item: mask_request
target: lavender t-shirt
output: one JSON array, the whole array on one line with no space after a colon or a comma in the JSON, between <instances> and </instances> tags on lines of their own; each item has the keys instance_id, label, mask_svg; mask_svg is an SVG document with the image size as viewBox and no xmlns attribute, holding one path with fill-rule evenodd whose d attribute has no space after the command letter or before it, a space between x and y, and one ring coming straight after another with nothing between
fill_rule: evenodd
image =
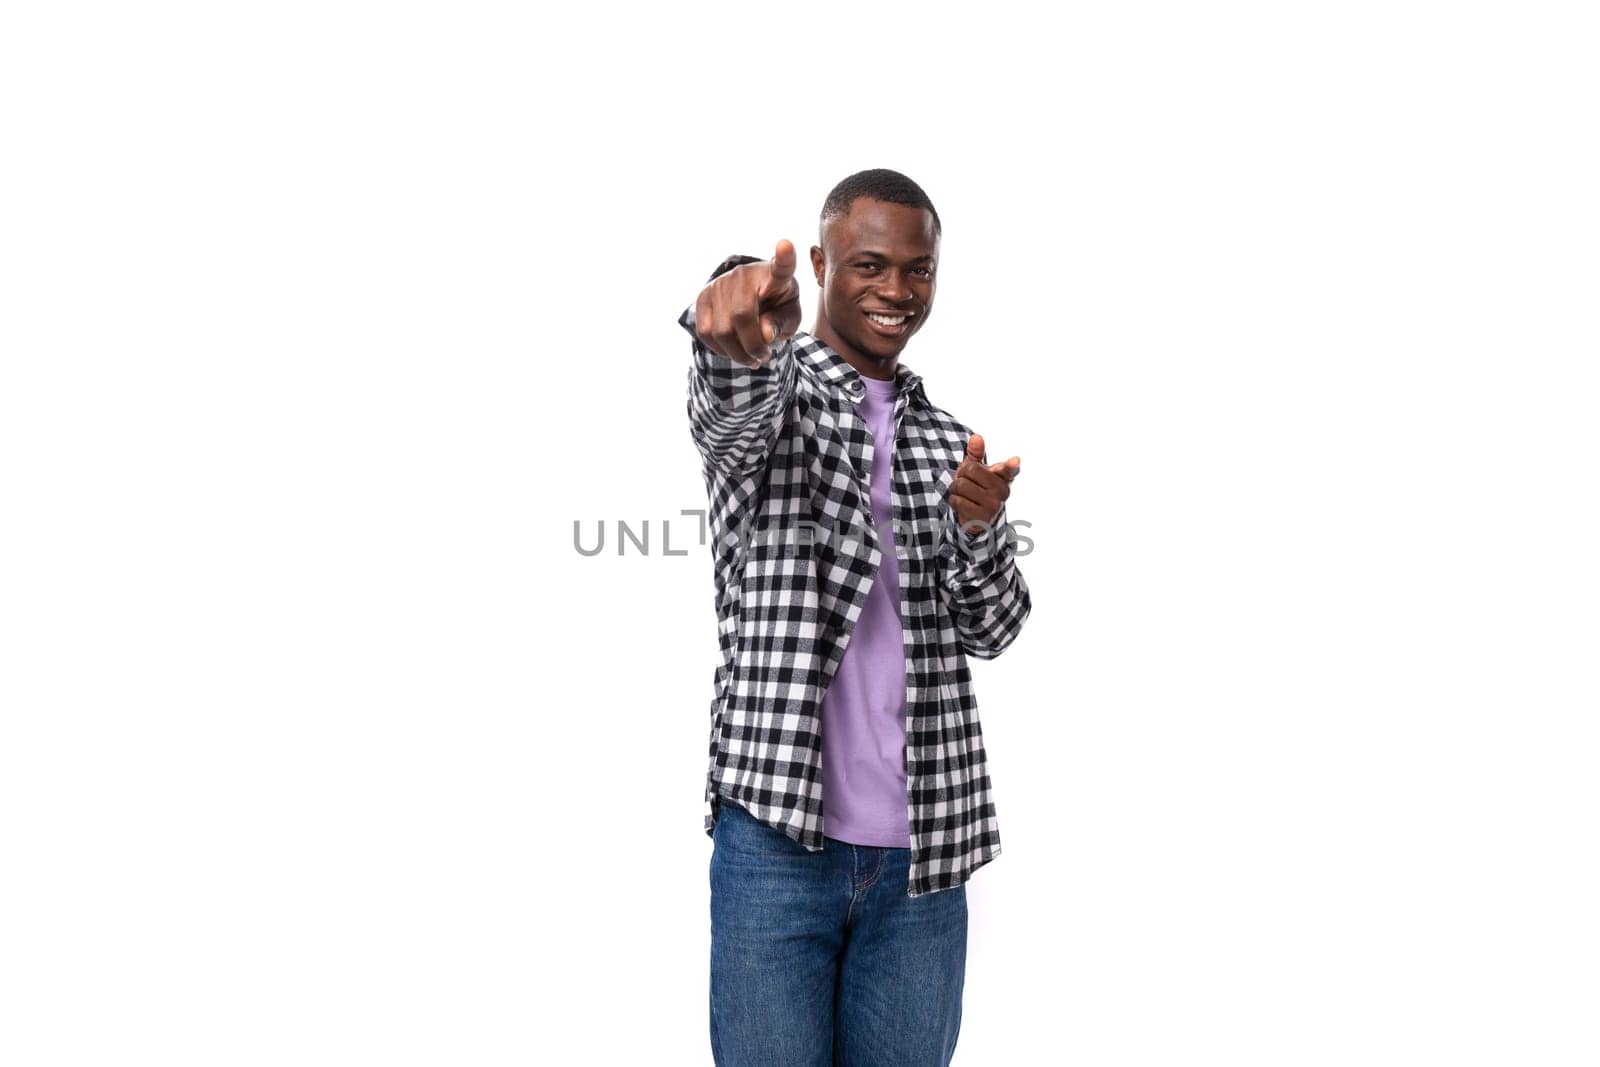
<instances>
[{"instance_id":1,"label":"lavender t-shirt","mask_svg":"<svg viewBox=\"0 0 1600 1067\"><path fill-rule=\"evenodd\" d=\"M870 492L872 513L883 558L836 672L824 695L821 711L822 782L825 835L848 843L889 847L910 847L905 762L905 695L906 667L899 598L899 569L892 526L892 458L894 454L894 412L898 383L861 377L866 389L858 410L872 432L874 447Z\"/></svg>"}]
</instances>

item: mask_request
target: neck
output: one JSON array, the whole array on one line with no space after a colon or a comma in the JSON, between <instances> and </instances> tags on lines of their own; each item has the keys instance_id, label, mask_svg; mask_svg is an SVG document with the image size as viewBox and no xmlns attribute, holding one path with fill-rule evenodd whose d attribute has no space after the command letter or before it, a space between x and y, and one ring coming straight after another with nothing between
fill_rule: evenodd
<instances>
[{"instance_id":1,"label":"neck","mask_svg":"<svg viewBox=\"0 0 1600 1067\"><path fill-rule=\"evenodd\" d=\"M842 340L834 330L819 305L816 317L816 325L812 333L864 377L885 381L894 380L898 367L898 353L892 356L881 357L861 352Z\"/></svg>"}]
</instances>

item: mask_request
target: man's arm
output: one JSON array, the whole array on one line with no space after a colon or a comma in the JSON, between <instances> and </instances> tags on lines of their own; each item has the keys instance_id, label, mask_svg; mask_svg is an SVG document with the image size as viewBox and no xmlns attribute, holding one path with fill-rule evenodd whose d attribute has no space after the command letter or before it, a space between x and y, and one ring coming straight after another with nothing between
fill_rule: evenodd
<instances>
[{"instance_id":1,"label":"man's arm","mask_svg":"<svg viewBox=\"0 0 1600 1067\"><path fill-rule=\"evenodd\" d=\"M726 475L753 470L764 464L794 398L798 369L789 339L800 323L799 290L794 278L795 252L791 243L781 240L771 262L747 256L732 256L716 269L696 301L677 320L692 336L692 352L687 406L693 440L707 463Z\"/></svg>"},{"instance_id":2,"label":"man's arm","mask_svg":"<svg viewBox=\"0 0 1600 1067\"><path fill-rule=\"evenodd\" d=\"M980 659L993 659L1013 643L1032 609L1028 587L1015 561L1013 545L1008 534L1005 501L1009 497L1010 484L1020 470L1020 458L986 466L981 436L971 435L968 450L951 481L939 547L940 595L956 627L964 651Z\"/></svg>"},{"instance_id":3,"label":"man's arm","mask_svg":"<svg viewBox=\"0 0 1600 1067\"><path fill-rule=\"evenodd\" d=\"M954 519L948 517L939 550L941 557L940 593L956 627L963 648L969 655L986 660L995 658L1016 639L1031 611L1031 600L1027 584L1015 562L1013 546L1006 530L1006 515L1003 507L990 532L972 536L959 529Z\"/></svg>"}]
</instances>

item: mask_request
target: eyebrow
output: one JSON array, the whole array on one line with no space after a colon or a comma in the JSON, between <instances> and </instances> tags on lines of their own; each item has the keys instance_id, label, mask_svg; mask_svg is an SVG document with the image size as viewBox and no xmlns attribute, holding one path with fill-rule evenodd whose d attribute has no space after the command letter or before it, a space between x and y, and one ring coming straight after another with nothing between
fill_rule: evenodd
<instances>
[{"instance_id":1,"label":"eyebrow","mask_svg":"<svg viewBox=\"0 0 1600 1067\"><path fill-rule=\"evenodd\" d=\"M890 257L883 253L869 250L854 253L850 258L855 259L868 258L887 261ZM925 254L914 258L908 262L914 263L926 261L933 261L934 257L930 254Z\"/></svg>"}]
</instances>

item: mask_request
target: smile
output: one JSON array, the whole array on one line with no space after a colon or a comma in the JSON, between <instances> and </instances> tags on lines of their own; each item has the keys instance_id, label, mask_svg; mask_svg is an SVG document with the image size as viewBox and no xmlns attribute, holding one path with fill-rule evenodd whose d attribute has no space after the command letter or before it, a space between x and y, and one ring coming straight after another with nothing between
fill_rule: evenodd
<instances>
[{"instance_id":1,"label":"smile","mask_svg":"<svg viewBox=\"0 0 1600 1067\"><path fill-rule=\"evenodd\" d=\"M876 324L886 327L899 327L908 321L911 315L903 313L895 314L890 314L867 312L867 317Z\"/></svg>"}]
</instances>

